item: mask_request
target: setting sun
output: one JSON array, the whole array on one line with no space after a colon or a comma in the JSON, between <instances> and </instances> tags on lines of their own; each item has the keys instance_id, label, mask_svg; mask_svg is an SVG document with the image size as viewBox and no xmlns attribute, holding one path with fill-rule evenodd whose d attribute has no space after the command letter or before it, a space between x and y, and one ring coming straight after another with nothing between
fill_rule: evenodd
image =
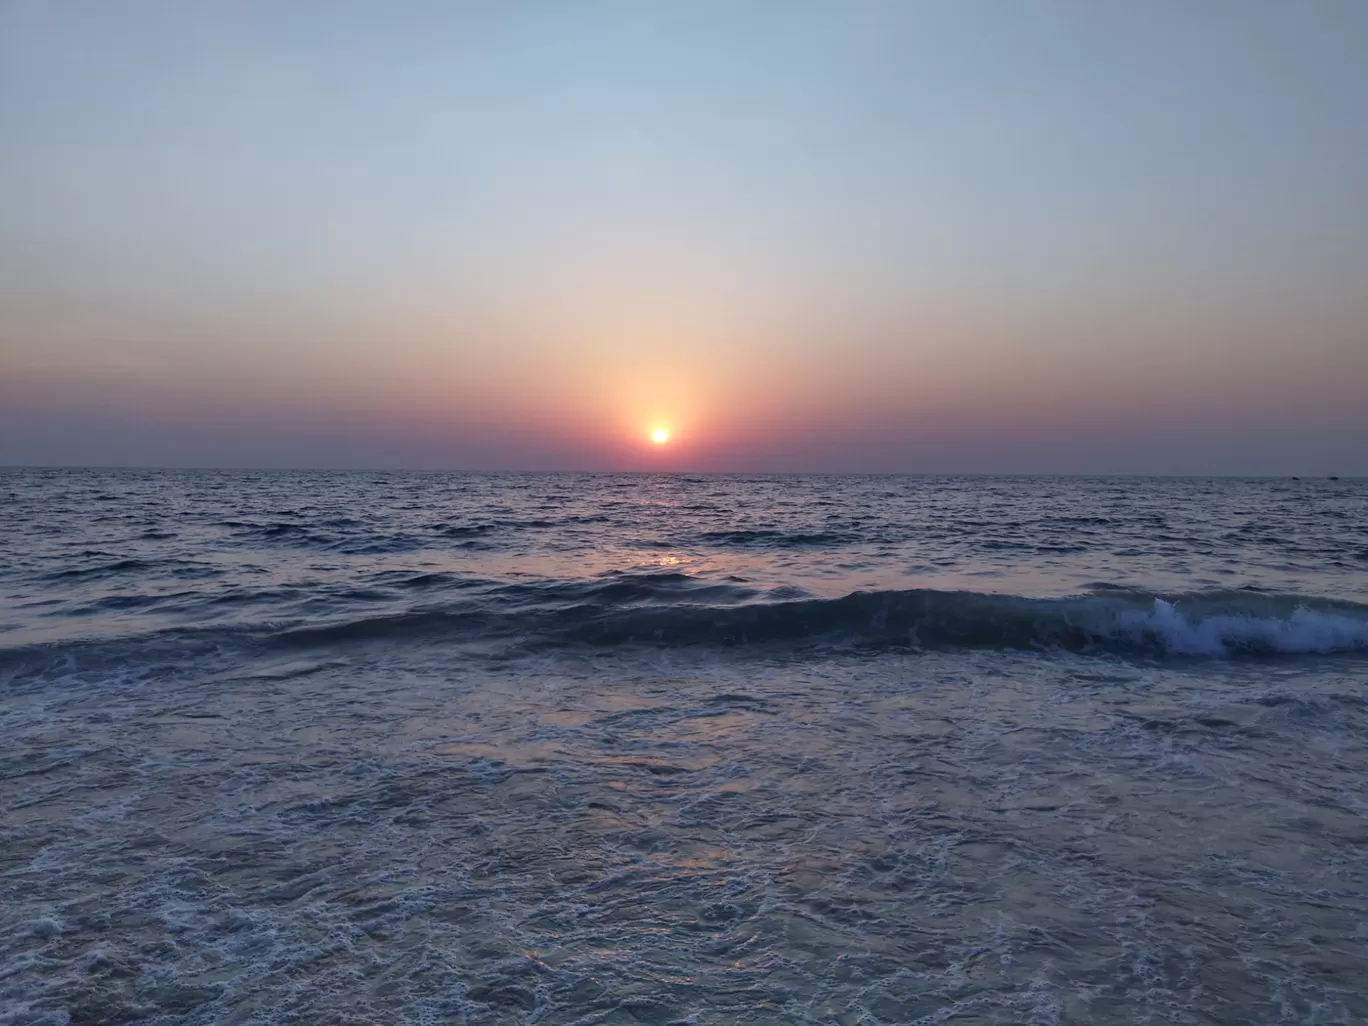
<instances>
[{"instance_id":1,"label":"setting sun","mask_svg":"<svg viewBox=\"0 0 1368 1026\"><path fill-rule=\"evenodd\" d=\"M670 436L668 430L661 428L656 428L651 433L651 439L654 444L658 445L662 445L668 442Z\"/></svg>"}]
</instances>

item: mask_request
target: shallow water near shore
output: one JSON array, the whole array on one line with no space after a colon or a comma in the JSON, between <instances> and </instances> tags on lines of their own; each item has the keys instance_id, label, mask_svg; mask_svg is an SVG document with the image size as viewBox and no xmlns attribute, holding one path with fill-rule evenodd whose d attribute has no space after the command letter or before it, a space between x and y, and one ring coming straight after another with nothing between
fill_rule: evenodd
<instances>
[{"instance_id":1,"label":"shallow water near shore","mask_svg":"<svg viewBox=\"0 0 1368 1026\"><path fill-rule=\"evenodd\" d=\"M1361 482L152 473L7 471L0 649L0 1023L1356 1023L1368 1018L1368 657L1368 488Z\"/></svg>"}]
</instances>

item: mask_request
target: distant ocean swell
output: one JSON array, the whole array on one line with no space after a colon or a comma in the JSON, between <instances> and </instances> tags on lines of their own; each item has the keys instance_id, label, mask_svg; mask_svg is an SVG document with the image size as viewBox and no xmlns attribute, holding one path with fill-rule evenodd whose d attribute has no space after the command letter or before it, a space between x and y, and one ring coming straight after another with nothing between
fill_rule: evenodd
<instances>
[{"instance_id":1,"label":"distant ocean swell","mask_svg":"<svg viewBox=\"0 0 1368 1026\"><path fill-rule=\"evenodd\" d=\"M969 519L913 529L887 524L867 523L859 517L841 517L839 526L786 529L754 527L701 530L638 539L646 546L675 548L681 545L707 550L824 550L864 544L896 545L922 538L982 537L984 546L990 550L1050 553L1087 551L1090 543L1104 538L1112 521L1102 517L1052 516L1029 521L980 521ZM277 511L282 515L301 519L264 521L224 520L213 523L234 543L349 555L403 553L427 550L493 549L532 533L576 532L606 525L635 530L640 524L629 518L617 519L604 515L570 515L554 518L502 518L461 523L427 522L396 532L351 516L310 522L294 511ZM1152 518L1142 521L1156 543L1185 541L1182 537L1158 532L1163 523ZM144 540L174 540L176 533L147 531ZM1236 545L1248 539L1236 536L1227 540Z\"/></svg>"},{"instance_id":2,"label":"distant ocean swell","mask_svg":"<svg viewBox=\"0 0 1368 1026\"><path fill-rule=\"evenodd\" d=\"M854 593L837 599L779 598L736 583L701 581L681 574L621 575L597 581L507 585L469 581L442 581L446 601L363 612L341 608L329 617L263 620L163 630L134 636L0 649L0 667L15 670L58 657L83 663L135 646L164 653L180 645L186 652L197 644L257 650L318 650L370 641L489 642L506 651L539 651L574 646L691 646L814 649L952 649L1057 650L1139 657L1261 658L1288 655L1368 652L1368 605L1300 596L1223 591L1163 596L1111 589L1069 598L1042 598L928 589ZM408 584L424 589L436 575L421 575ZM359 598L380 598L383 592L350 592Z\"/></svg>"}]
</instances>

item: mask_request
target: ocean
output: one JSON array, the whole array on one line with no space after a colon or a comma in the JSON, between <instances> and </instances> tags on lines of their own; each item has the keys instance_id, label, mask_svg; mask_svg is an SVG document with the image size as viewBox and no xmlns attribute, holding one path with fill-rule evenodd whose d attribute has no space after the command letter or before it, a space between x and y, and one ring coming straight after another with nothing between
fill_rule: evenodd
<instances>
[{"instance_id":1,"label":"ocean","mask_svg":"<svg viewBox=\"0 0 1368 1026\"><path fill-rule=\"evenodd\" d=\"M1192 479L227 472L6 469L0 478L0 1024L749 1024L1362 1024L1368 1008L1368 481Z\"/></svg>"}]
</instances>

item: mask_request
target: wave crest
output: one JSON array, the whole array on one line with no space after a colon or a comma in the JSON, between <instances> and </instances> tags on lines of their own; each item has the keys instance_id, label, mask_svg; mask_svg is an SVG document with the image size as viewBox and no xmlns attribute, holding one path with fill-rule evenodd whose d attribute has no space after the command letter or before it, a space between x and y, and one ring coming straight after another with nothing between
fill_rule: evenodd
<instances>
[{"instance_id":1,"label":"wave crest","mask_svg":"<svg viewBox=\"0 0 1368 1026\"><path fill-rule=\"evenodd\" d=\"M1314 610L1301 601L1289 610L1270 610L1266 616L1250 612L1219 612L1188 614L1176 603L1155 597L1152 610L1126 610L1117 619L1118 633L1159 643L1168 654L1222 657L1237 653L1326 653L1368 650L1368 619L1360 606L1351 613L1349 606Z\"/></svg>"},{"instance_id":2,"label":"wave crest","mask_svg":"<svg viewBox=\"0 0 1368 1026\"><path fill-rule=\"evenodd\" d=\"M1081 597L1055 598L927 590L857 592L836 599L762 597L756 589L675 574L619 575L594 582L554 582L469 586L459 599L447 591L441 603L414 605L354 617L192 628L70 645L0 649L0 668L37 668L57 657L83 662L123 658L133 645L147 657L203 646L311 650L375 641L422 640L495 647L504 651L544 651L576 646L763 647L768 650L994 649L1109 653L1127 657L1261 658L1288 655L1368 652L1368 606L1342 601L1245 592L1210 592L1185 595L1154 595L1108 588Z\"/></svg>"},{"instance_id":3,"label":"wave crest","mask_svg":"<svg viewBox=\"0 0 1368 1026\"><path fill-rule=\"evenodd\" d=\"M1053 649L1215 657L1368 651L1368 608L1285 596L1207 595L1172 597L1130 595L1053 599L961 592L913 590L853 594L837 599L758 603L728 607L674 606L611 612L584 610L585 620L567 633L576 640L592 643L729 644L800 643L919 648Z\"/></svg>"},{"instance_id":4,"label":"wave crest","mask_svg":"<svg viewBox=\"0 0 1368 1026\"><path fill-rule=\"evenodd\" d=\"M523 586L516 602L502 604L489 595L470 602L282 632L275 640L287 644L396 636L441 635L455 639L500 640L532 648L587 645L854 647L858 648L1050 650L1206 657L1258 656L1368 651L1368 606L1299 597L1230 593L1160 596L1126 592L1055 599L926 589L855 593L839 598L756 601L754 590L721 586L678 575L644 575L591 587L553 588L539 604Z\"/></svg>"}]
</instances>

